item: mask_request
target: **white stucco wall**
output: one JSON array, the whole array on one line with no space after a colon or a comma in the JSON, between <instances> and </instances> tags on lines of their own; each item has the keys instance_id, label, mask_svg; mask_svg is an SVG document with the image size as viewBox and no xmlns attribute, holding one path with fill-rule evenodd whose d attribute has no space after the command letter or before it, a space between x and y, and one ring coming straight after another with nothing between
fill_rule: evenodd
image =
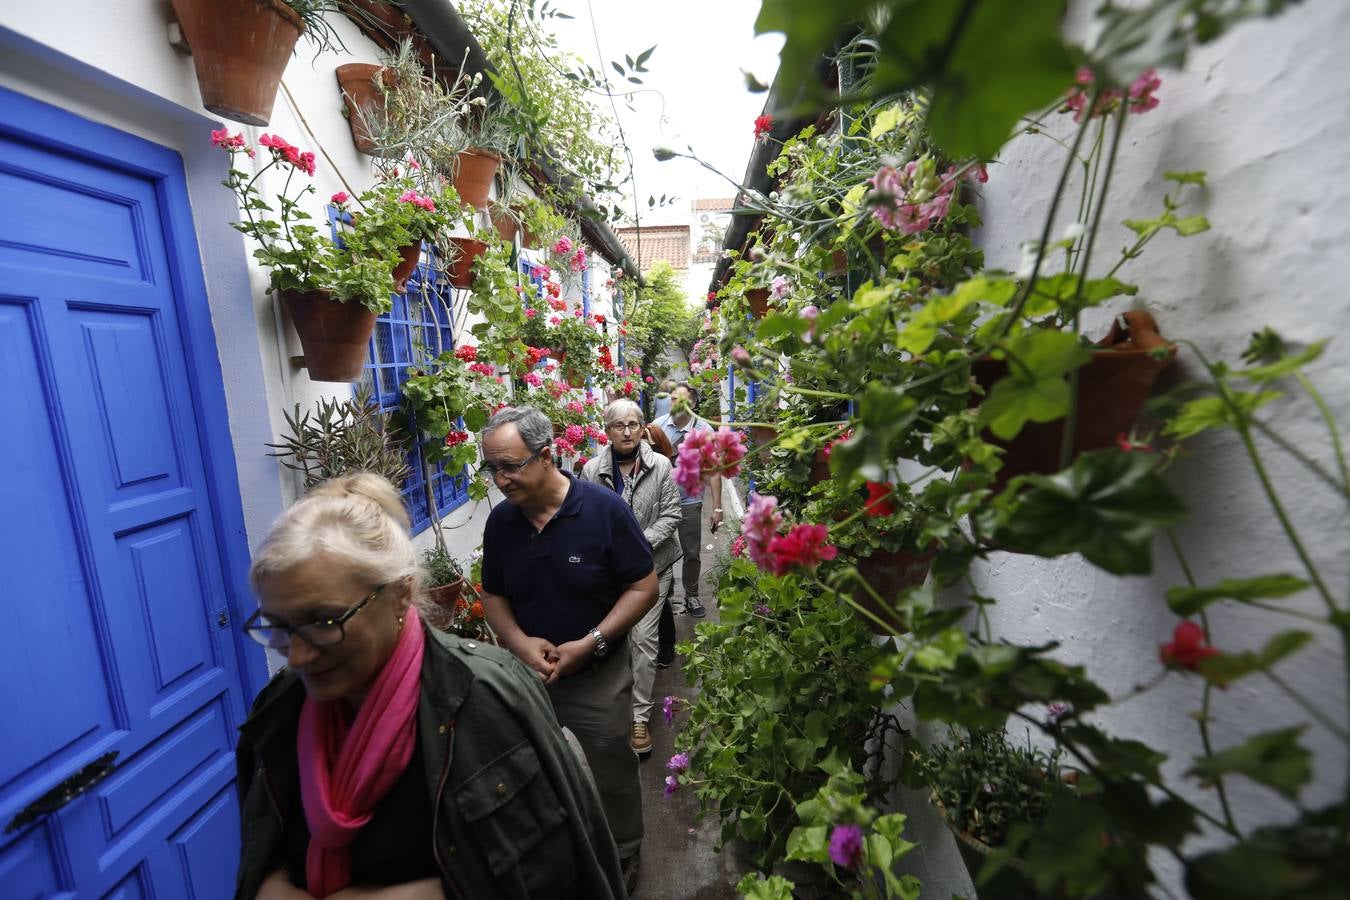
<instances>
[{"instance_id":1,"label":"white stucco wall","mask_svg":"<svg viewBox=\"0 0 1350 900\"><path fill-rule=\"evenodd\" d=\"M318 55L302 40L287 67L268 127L254 128L220 120L202 108L191 57L169 45L166 30L174 17L169 0L85 0L65 5L58 16L40 4L5 4L0 11L0 85L176 150L183 158L225 386L233 446L250 545L256 546L280 511L300 492L297 478L266 454L265 444L285 429L282 412L297 403L306 408L322 396L347 396L347 385L310 381L305 370L293 367L289 358L301 355L298 341L274 299L265 294L267 274L253 263L246 240L227 225L239 216L232 194L219 184L227 168L227 155L210 145L209 131L221 125L243 133L252 145L262 133L276 133L319 156L309 212L321 218L323 202L338 189L359 193L372 183L371 160L354 148L333 72L339 64L378 60L381 52L344 17L331 19L348 52ZM445 523L453 554L465 560L479 541L489 503L470 503L452 512ZM429 544L432 534L424 531L418 544Z\"/></svg>"},{"instance_id":2,"label":"white stucco wall","mask_svg":"<svg viewBox=\"0 0 1350 900\"><path fill-rule=\"evenodd\" d=\"M1268 324L1293 342L1333 338L1329 354L1308 370L1346 429L1350 419L1350 368L1339 362L1350 327L1350 301L1343 289L1348 261L1350 185L1340 174L1350 153L1350 62L1350 5L1310 0L1271 20L1253 20L1193 54L1184 71L1163 71L1159 108L1130 118L1093 271L1103 273L1134 236L1115 222L1158 214L1165 171L1206 169L1210 182L1193 211L1209 216L1213 231L1186 239L1162 234L1120 275L1141 286L1138 298L1121 298L1087 316L1087 334L1100 338L1113 314L1138 303L1153 312L1167 338L1195 342L1209 358L1236 361L1250 334ZM1051 560L999 553L972 570L973 590L1001 601L991 610L995 636L1027 645L1060 640L1059 659L1080 664L1115 697L1159 673L1158 650L1179 620L1165 605L1165 591L1186 581L1164 537L1154 543L1154 573L1146 577L1112 577L1075 556ZM1200 584L1276 572L1306 575L1280 530L1234 435L1217 432L1199 437L1166 477L1192 513L1177 535ZM1063 155L1045 138L1023 137L1004 150L983 191L985 226L979 236L991 266L1017 269L1020 243L1038 236ZM1276 631L1304 627L1316 634L1315 644L1276 671L1342 726L1346 721L1346 683L1335 633L1309 623L1227 603L1211 608L1214 644L1227 651L1258 649ZM1116 736L1137 739L1168 753L1167 776L1203 807L1217 811L1215 793L1192 788L1182 775L1201 748L1193 713L1200 709L1201 680L1173 674L1154 691L1108 710L1095 719ZM1342 607L1350 590L1345 503L1286 454L1261 441L1266 463L1313 556ZM1256 733L1311 721L1269 680L1257 674L1214 694L1211 727L1216 748L1231 746ZM1290 397L1264 416L1287 437L1334 471L1326 431L1312 406L1293 385L1284 385ZM1301 797L1315 809L1345 791L1346 747L1313 722L1302 741L1316 755L1314 778ZM1297 810L1277 793L1240 778L1229 779L1230 800L1239 826L1290 820ZM1194 353L1184 348L1160 388L1204 375ZM1282 605L1321 614L1325 612L1312 591ZM1168 857L1157 864L1179 897L1178 866ZM1052 231L1057 239L1074 215L1072 200Z\"/></svg>"}]
</instances>

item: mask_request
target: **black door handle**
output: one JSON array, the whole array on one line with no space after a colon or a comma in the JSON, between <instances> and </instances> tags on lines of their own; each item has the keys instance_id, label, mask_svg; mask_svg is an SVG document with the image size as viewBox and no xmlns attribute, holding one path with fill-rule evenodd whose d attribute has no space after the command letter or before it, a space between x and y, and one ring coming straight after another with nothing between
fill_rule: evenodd
<instances>
[{"instance_id":1,"label":"black door handle","mask_svg":"<svg viewBox=\"0 0 1350 900\"><path fill-rule=\"evenodd\" d=\"M112 751L91 762L38 798L17 814L3 829L6 834L16 831L47 815L57 811L86 792L113 772L118 751Z\"/></svg>"}]
</instances>

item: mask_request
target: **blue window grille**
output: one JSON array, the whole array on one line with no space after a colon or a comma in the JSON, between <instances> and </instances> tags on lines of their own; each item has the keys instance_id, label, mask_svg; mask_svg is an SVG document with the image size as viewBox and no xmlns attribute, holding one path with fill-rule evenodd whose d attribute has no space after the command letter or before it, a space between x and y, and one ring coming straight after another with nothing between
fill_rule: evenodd
<instances>
[{"instance_id":1,"label":"blue window grille","mask_svg":"<svg viewBox=\"0 0 1350 900\"><path fill-rule=\"evenodd\" d=\"M455 290L440 274L436 266L425 264L429 250L424 249L424 256L410 280L405 294L393 296L393 306L389 313L377 317L361 382L381 411L389 414L392 421L411 429L412 423L401 406L401 388L411 366L454 348ZM431 525L427 486L423 476L423 452L419 441L414 441L407 456L411 473L399 490L411 517L414 535L423 531ZM465 468L451 472L440 462L429 470L431 499L439 516L443 517L468 501L468 473ZM329 216L336 238L337 214L330 207Z\"/></svg>"}]
</instances>

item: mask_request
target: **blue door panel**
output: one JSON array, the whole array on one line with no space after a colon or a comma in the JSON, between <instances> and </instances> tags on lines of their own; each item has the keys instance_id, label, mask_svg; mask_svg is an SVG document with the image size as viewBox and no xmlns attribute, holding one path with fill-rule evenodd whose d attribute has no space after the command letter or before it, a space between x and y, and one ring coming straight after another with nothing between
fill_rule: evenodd
<instances>
[{"instance_id":1,"label":"blue door panel","mask_svg":"<svg viewBox=\"0 0 1350 900\"><path fill-rule=\"evenodd\" d=\"M33 601L6 603L7 622L0 633L6 652L0 653L0 682L6 695L20 702L21 715L0 729L0 797L32 800L45 790L43 779L51 769L70 770L102 751L102 744L114 737L118 725L104 672L89 573L77 541L77 518L58 491L63 481L62 450L52 427L47 404L56 394L49 368L39 356L44 340L38 328L36 300L0 296L0 382L11 387L0 396L6 439L0 441L0 510L0 543L11 561L3 575L6 596ZM23 804L0 802L0 821L8 822Z\"/></svg>"},{"instance_id":2,"label":"blue door panel","mask_svg":"<svg viewBox=\"0 0 1350 900\"><path fill-rule=\"evenodd\" d=\"M3 595L43 599L6 607L9 619L0 633L0 714L7 718L0 742L0 828L36 798L105 752L117 752L114 773L66 806L0 839L0 896L16 896L229 897L237 858L238 820L233 798L235 729L246 711L223 559L238 550L222 546L209 469L219 491L221 460L211 459L203 429L219 434L218 423L202 422L200 343L184 330L188 314L200 327L201 313L183 310L183 254L196 251L172 225L165 197L183 196L181 162L161 149L104 128L110 141L46 143L10 126L0 111L0 187L8 209L0 228L0 409L7 440L0 442L0 508L24 513L0 518L0 543L22 563L0 569ZM98 127L52 112L77 133ZM106 155L112 146L126 149L126 161Z\"/></svg>"}]
</instances>

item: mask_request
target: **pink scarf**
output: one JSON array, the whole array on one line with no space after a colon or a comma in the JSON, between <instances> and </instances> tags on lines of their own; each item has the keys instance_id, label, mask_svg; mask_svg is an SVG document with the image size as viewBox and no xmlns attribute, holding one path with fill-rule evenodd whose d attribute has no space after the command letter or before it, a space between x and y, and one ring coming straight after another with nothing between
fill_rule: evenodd
<instances>
[{"instance_id":1,"label":"pink scarf","mask_svg":"<svg viewBox=\"0 0 1350 900\"><path fill-rule=\"evenodd\" d=\"M300 716L297 744L302 802L311 836L306 855L307 889L318 899L351 885L351 844L370 819L375 807L405 772L417 741L416 716L420 694L420 672L425 640L415 608L409 607L392 656L380 671L353 722L344 700L319 702L306 698Z\"/></svg>"}]
</instances>

